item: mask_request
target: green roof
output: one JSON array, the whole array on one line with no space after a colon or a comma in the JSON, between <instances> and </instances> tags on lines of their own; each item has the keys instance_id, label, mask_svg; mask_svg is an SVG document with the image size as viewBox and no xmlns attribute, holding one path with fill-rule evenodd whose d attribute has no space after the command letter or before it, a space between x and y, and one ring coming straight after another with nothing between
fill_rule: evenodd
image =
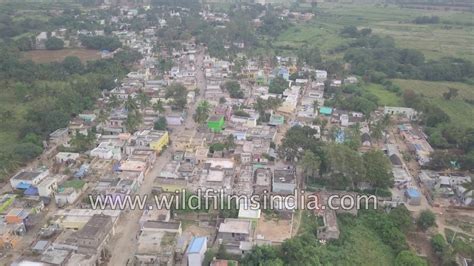
<instances>
[{"instance_id":1,"label":"green roof","mask_svg":"<svg viewBox=\"0 0 474 266\"><path fill-rule=\"evenodd\" d=\"M69 187L71 187L75 189L80 189L84 186L86 182L82 180L68 180L70 181L66 181L62 186L66 188Z\"/></svg>"},{"instance_id":2,"label":"green roof","mask_svg":"<svg viewBox=\"0 0 474 266\"><path fill-rule=\"evenodd\" d=\"M327 115L331 115L332 113L332 108L330 107L320 107L319 111L321 115L322 114Z\"/></svg>"}]
</instances>

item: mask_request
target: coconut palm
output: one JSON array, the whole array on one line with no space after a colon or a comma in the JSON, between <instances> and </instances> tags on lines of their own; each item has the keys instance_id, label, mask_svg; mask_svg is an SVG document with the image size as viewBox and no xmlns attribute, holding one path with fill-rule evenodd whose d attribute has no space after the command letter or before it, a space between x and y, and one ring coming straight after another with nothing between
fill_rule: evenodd
<instances>
[{"instance_id":1,"label":"coconut palm","mask_svg":"<svg viewBox=\"0 0 474 266\"><path fill-rule=\"evenodd\" d=\"M163 113L165 111L163 101L160 99L152 105L153 110L156 112Z\"/></svg>"}]
</instances>

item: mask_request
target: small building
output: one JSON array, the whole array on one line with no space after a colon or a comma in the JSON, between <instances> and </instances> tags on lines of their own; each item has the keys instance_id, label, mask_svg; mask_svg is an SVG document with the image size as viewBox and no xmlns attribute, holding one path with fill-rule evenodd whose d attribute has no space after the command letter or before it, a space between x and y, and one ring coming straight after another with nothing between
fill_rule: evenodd
<instances>
[{"instance_id":1,"label":"small building","mask_svg":"<svg viewBox=\"0 0 474 266\"><path fill-rule=\"evenodd\" d=\"M223 130L225 122L224 121L224 116L214 115L209 118L207 123L208 127L212 132L217 133L221 132Z\"/></svg>"},{"instance_id":2,"label":"small building","mask_svg":"<svg viewBox=\"0 0 474 266\"><path fill-rule=\"evenodd\" d=\"M13 208L6 214L5 218L5 222L8 224L14 224L25 223L25 222L28 218L29 214L25 209L19 208Z\"/></svg>"},{"instance_id":3,"label":"small building","mask_svg":"<svg viewBox=\"0 0 474 266\"><path fill-rule=\"evenodd\" d=\"M67 143L68 138L69 134L69 129L67 128L60 128L49 134L49 142L56 145L61 145Z\"/></svg>"},{"instance_id":4,"label":"small building","mask_svg":"<svg viewBox=\"0 0 474 266\"><path fill-rule=\"evenodd\" d=\"M337 222L336 213L334 210L326 210L319 213L318 214L318 219L322 219L321 220L322 225L318 226L317 231L317 236L319 240L327 240L338 239L340 234L340 233Z\"/></svg>"},{"instance_id":5,"label":"small building","mask_svg":"<svg viewBox=\"0 0 474 266\"><path fill-rule=\"evenodd\" d=\"M272 191L278 193L289 193L289 194L293 193L296 188L296 170L293 168L290 168L286 169L275 169L274 172L272 182Z\"/></svg>"},{"instance_id":6,"label":"small building","mask_svg":"<svg viewBox=\"0 0 474 266\"><path fill-rule=\"evenodd\" d=\"M57 155L56 153L55 159L57 163L68 163L75 162L80 156L80 154L78 153L60 152Z\"/></svg>"},{"instance_id":7,"label":"small building","mask_svg":"<svg viewBox=\"0 0 474 266\"><path fill-rule=\"evenodd\" d=\"M96 254L100 253L105 246L109 238L111 231L113 231L113 224L112 217L107 215L101 214L94 214L84 226L84 227L71 237L73 241L77 245L79 253L86 254Z\"/></svg>"},{"instance_id":8,"label":"small building","mask_svg":"<svg viewBox=\"0 0 474 266\"><path fill-rule=\"evenodd\" d=\"M329 116L333 115L332 114L333 109L330 107L320 107L319 109L319 113L322 115Z\"/></svg>"},{"instance_id":9,"label":"small building","mask_svg":"<svg viewBox=\"0 0 474 266\"><path fill-rule=\"evenodd\" d=\"M45 170L39 169L40 170L31 171L23 170L19 172L10 179L10 183L13 189L26 189L30 187L31 186L35 186L38 184L49 175L49 170Z\"/></svg>"},{"instance_id":10,"label":"small building","mask_svg":"<svg viewBox=\"0 0 474 266\"><path fill-rule=\"evenodd\" d=\"M194 237L191 241L186 252L188 261L188 266L201 266L203 262L207 248L207 237Z\"/></svg>"},{"instance_id":11,"label":"small building","mask_svg":"<svg viewBox=\"0 0 474 266\"><path fill-rule=\"evenodd\" d=\"M182 125L182 124L184 121L183 115L181 114L168 114L170 115L166 115L165 119L166 119L168 127L169 126L177 126Z\"/></svg>"},{"instance_id":12,"label":"small building","mask_svg":"<svg viewBox=\"0 0 474 266\"><path fill-rule=\"evenodd\" d=\"M220 224L218 231L218 239L222 239L223 243L231 243L235 242L239 243L241 241L249 241L251 237L252 229L252 222L246 219L242 219L226 218L223 223Z\"/></svg>"},{"instance_id":13,"label":"small building","mask_svg":"<svg viewBox=\"0 0 474 266\"><path fill-rule=\"evenodd\" d=\"M417 111L412 108L402 107L395 107L385 106L384 109L384 114L392 115L396 115L403 116L411 120L416 120L417 118Z\"/></svg>"},{"instance_id":14,"label":"small building","mask_svg":"<svg viewBox=\"0 0 474 266\"><path fill-rule=\"evenodd\" d=\"M363 133L361 136L361 138L362 146L366 147L370 147L371 145L371 138L369 134L367 133Z\"/></svg>"},{"instance_id":15,"label":"small building","mask_svg":"<svg viewBox=\"0 0 474 266\"><path fill-rule=\"evenodd\" d=\"M284 124L284 116L280 115L272 114L268 123L268 125L275 126L279 126Z\"/></svg>"},{"instance_id":16,"label":"small building","mask_svg":"<svg viewBox=\"0 0 474 266\"><path fill-rule=\"evenodd\" d=\"M408 204L417 206L421 204L421 194L416 188L412 187L413 188L408 188L405 192L405 194L406 200Z\"/></svg>"},{"instance_id":17,"label":"small building","mask_svg":"<svg viewBox=\"0 0 474 266\"><path fill-rule=\"evenodd\" d=\"M132 147L127 148L127 153L132 153L128 150L133 150L133 147L146 147L151 149L159 153L168 145L169 141L169 135L167 131L151 130L144 130L135 133L130 140L130 146Z\"/></svg>"},{"instance_id":18,"label":"small building","mask_svg":"<svg viewBox=\"0 0 474 266\"><path fill-rule=\"evenodd\" d=\"M53 196L56 191L57 191L58 185L58 178L55 176L51 176L46 178L37 185L38 193L39 196L44 197L48 197Z\"/></svg>"}]
</instances>

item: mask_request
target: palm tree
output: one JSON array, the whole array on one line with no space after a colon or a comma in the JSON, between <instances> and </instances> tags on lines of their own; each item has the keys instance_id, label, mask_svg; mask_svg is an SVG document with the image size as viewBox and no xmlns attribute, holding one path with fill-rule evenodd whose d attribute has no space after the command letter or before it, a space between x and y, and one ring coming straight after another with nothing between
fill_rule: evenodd
<instances>
[{"instance_id":1,"label":"palm tree","mask_svg":"<svg viewBox=\"0 0 474 266\"><path fill-rule=\"evenodd\" d=\"M114 94L110 96L108 103L109 108L115 108L119 107L122 103L122 101Z\"/></svg>"},{"instance_id":2,"label":"palm tree","mask_svg":"<svg viewBox=\"0 0 474 266\"><path fill-rule=\"evenodd\" d=\"M196 112L194 118L195 122L200 123L202 123L206 121L209 116L210 109L210 105L208 101L201 101L196 109Z\"/></svg>"},{"instance_id":3,"label":"palm tree","mask_svg":"<svg viewBox=\"0 0 474 266\"><path fill-rule=\"evenodd\" d=\"M141 93L137 94L137 99L140 104L141 109L143 109L147 108L150 104L150 98L143 92L139 92Z\"/></svg>"},{"instance_id":4,"label":"palm tree","mask_svg":"<svg viewBox=\"0 0 474 266\"><path fill-rule=\"evenodd\" d=\"M137 110L138 108L136 101L129 95L126 101L125 102L125 108L129 111Z\"/></svg>"},{"instance_id":5,"label":"palm tree","mask_svg":"<svg viewBox=\"0 0 474 266\"><path fill-rule=\"evenodd\" d=\"M313 107L314 111L312 112L316 113L316 111L317 111L319 106L319 102L316 100L314 100L312 106L313 104Z\"/></svg>"},{"instance_id":6,"label":"palm tree","mask_svg":"<svg viewBox=\"0 0 474 266\"><path fill-rule=\"evenodd\" d=\"M314 178L315 175L319 170L321 162L319 157L315 155L312 151L308 150L306 150L300 162L300 164L303 169L303 174L304 172L305 181L307 181L306 178L309 176Z\"/></svg>"},{"instance_id":7,"label":"palm tree","mask_svg":"<svg viewBox=\"0 0 474 266\"><path fill-rule=\"evenodd\" d=\"M103 109L100 109L99 113L97 117L97 121L99 124L104 123L108 118L108 114L109 116L108 112Z\"/></svg>"},{"instance_id":8,"label":"palm tree","mask_svg":"<svg viewBox=\"0 0 474 266\"><path fill-rule=\"evenodd\" d=\"M472 180L468 182L466 182L460 185L465 189L467 190L464 193L465 195L472 191L474 191L474 183Z\"/></svg>"},{"instance_id":9,"label":"palm tree","mask_svg":"<svg viewBox=\"0 0 474 266\"><path fill-rule=\"evenodd\" d=\"M160 99L152 105L153 110L156 112L163 113L165 111L163 101Z\"/></svg>"}]
</instances>

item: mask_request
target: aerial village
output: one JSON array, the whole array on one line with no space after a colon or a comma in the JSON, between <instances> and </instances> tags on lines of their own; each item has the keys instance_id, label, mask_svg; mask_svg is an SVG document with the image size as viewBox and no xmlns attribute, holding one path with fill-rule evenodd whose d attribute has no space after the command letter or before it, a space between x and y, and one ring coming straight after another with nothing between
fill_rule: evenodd
<instances>
[{"instance_id":1,"label":"aerial village","mask_svg":"<svg viewBox=\"0 0 474 266\"><path fill-rule=\"evenodd\" d=\"M427 208L455 206L472 206L472 192L465 195L462 184L471 180L470 176L419 169L430 161L431 148L423 131L414 123L419 115L414 109L394 106L381 107L368 116L352 110L327 107L324 102L331 100L333 90L337 90L346 85L361 82L357 76L330 76L326 70L295 65L297 58L278 56L272 62L241 56L232 62L220 60L209 55L206 47L193 41L182 43L181 47L155 51L152 45L156 40L155 30L168 24L163 18L159 24L140 33L124 30L112 32L124 45L141 53L143 57L123 80L118 80L114 89L105 91L93 109L78 115L64 128L51 132L46 151L36 161L10 177L10 188L4 188L0 197L1 228L0 245L3 253L15 262L36 262L42 265L118 265L202 265L207 249L224 246L228 253L243 257L253 246L265 244L276 245L295 235L301 218L295 209L276 208L271 211L239 208L234 215L222 215L220 211L196 212L177 211L170 209L92 209L89 195L110 195L123 198L127 195L155 195L172 194L177 190L195 191L199 189L221 190L228 194L249 195L267 192L282 195L292 194L295 189L306 189L299 162L287 160L278 152L287 131L294 127L310 127L317 141L343 143L349 138L355 138L361 143L358 152L362 154L374 149L383 151L390 161L394 180L391 197L379 197L380 206L394 206L405 204L411 212ZM335 213L341 211L357 215L357 209L345 210L319 210L314 214L322 219L317 235L322 243L340 237ZM170 70L161 75L155 65L159 57L173 62ZM385 118L390 121L379 137L374 136L373 125ZM333 193L358 193L320 189L312 192L324 201ZM71 152L70 147L81 141L93 143L92 148L79 152ZM226 21L226 14L201 12L206 20ZM274 79L282 80L285 87L280 93L272 93L269 87ZM138 15L136 10L123 8L121 12L125 17ZM37 44L40 49L47 33L37 35ZM104 33L84 31L77 34L94 36ZM102 51L103 58L114 57L114 52ZM242 42L228 44L237 49L246 45ZM290 78L301 72L310 73L307 77ZM361 184L359 190L370 189L370 184ZM70 36L67 43L78 42L78 38ZM120 17L113 17L111 23L121 23ZM63 39L62 30L57 30L54 35ZM210 265L224 265L217 259ZM173 13L177 18L185 9ZM355 137L353 127L359 128Z\"/></svg>"}]
</instances>

